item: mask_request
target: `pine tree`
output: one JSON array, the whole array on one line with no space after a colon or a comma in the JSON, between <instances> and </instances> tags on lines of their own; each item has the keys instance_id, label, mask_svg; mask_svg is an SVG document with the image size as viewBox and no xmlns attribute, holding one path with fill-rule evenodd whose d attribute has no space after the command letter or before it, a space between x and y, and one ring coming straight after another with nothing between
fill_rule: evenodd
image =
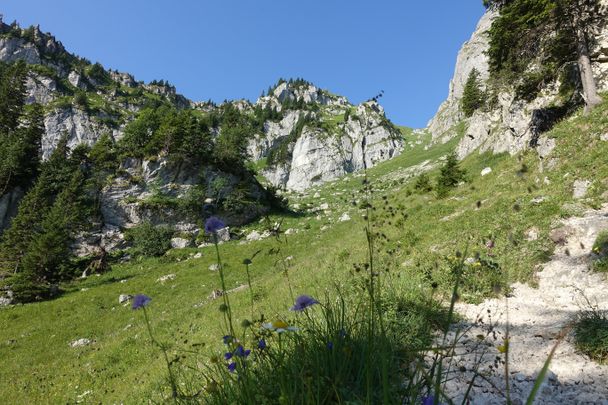
<instances>
[{"instance_id":1,"label":"pine tree","mask_svg":"<svg viewBox=\"0 0 608 405\"><path fill-rule=\"evenodd\" d=\"M470 72L463 91L463 96L461 100L461 108L466 117L472 116L474 112L483 106L484 102L484 93L481 88L479 77L480 75L477 69L473 68Z\"/></svg>"},{"instance_id":2,"label":"pine tree","mask_svg":"<svg viewBox=\"0 0 608 405\"><path fill-rule=\"evenodd\" d=\"M567 64L577 64L583 97L587 112L601 102L591 66L590 49L593 44L597 28L605 25L608 18L608 12L601 0L483 0L486 6L500 9L500 16L493 22L490 32L490 47L489 51L491 72L495 75L504 71L509 72L516 77L521 76L532 62L541 60L544 68L543 74L554 80L558 72Z\"/></svg>"},{"instance_id":3,"label":"pine tree","mask_svg":"<svg viewBox=\"0 0 608 405\"><path fill-rule=\"evenodd\" d=\"M440 171L437 181L437 188L436 186L437 193L439 198L445 197L450 190L458 185L460 182L465 180L466 173L467 172L460 167L456 153L454 151L448 155L446 160Z\"/></svg>"}]
</instances>

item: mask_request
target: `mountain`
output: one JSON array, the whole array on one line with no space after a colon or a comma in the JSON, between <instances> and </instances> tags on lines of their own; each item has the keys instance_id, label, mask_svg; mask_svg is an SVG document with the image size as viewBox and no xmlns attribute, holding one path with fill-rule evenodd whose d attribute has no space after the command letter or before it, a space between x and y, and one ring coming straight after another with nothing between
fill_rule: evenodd
<instances>
[{"instance_id":1,"label":"mountain","mask_svg":"<svg viewBox=\"0 0 608 405\"><path fill-rule=\"evenodd\" d=\"M583 90L577 88L573 99L564 98L564 91L569 86L568 67L573 68L572 64L559 67L561 74L554 79L545 80L541 60L533 62L525 73L500 84L491 77L490 58L488 54L490 43L489 31L493 22L499 15L497 8L489 8L480 20L475 31L459 52L453 77L450 82L448 97L440 106L435 116L431 119L426 128L435 143L443 143L460 136L457 148L458 157L462 158L474 152L481 153L487 151L498 153L506 152L512 155L531 147L539 147L539 152L543 157L551 147L551 141L540 138L541 134L551 128L554 123L571 114L582 102L578 93ZM594 27L593 46L591 53L593 71L599 91L608 91L608 26L602 25ZM475 111L470 117L466 117L461 107L465 86L470 74L474 69L478 72L481 88L489 93L486 106ZM603 0L605 6L608 2Z\"/></svg>"},{"instance_id":2,"label":"mountain","mask_svg":"<svg viewBox=\"0 0 608 405\"><path fill-rule=\"evenodd\" d=\"M52 209L59 200L59 193L70 183L67 174L51 192L40 183L56 176L51 161L66 161L65 169L82 171L83 180L74 192L82 196L78 219L71 219L64 244L70 241L70 251L75 257L95 259L137 244L129 235L142 226L169 227L173 247L199 245L204 239L200 224L209 215L221 215L230 226L243 225L275 209L284 209L285 199L275 194L284 191L300 191L397 156L403 147L403 135L386 117L377 97L357 106L302 79L281 80L254 103L245 100L227 101L220 105L209 102L194 102L177 93L175 87L163 80L146 83L136 81L132 75L111 70L69 53L57 39L37 26L25 29L0 21L0 61L6 68L6 79L23 85L23 98L7 108L22 111L21 121L35 105L42 105L43 125L36 167L28 176L15 176L21 169L18 162L0 173L1 188L0 201L0 232L5 231L5 243L14 244L15 235L26 234L22 248L30 252L29 244L46 231L35 227L19 230L17 224L29 223L22 201L32 202L34 191L43 194L46 208ZM15 252L11 258L4 258L0 276L9 274L25 260L23 254ZM19 145L16 125L7 134L7 155ZM67 272L73 274L84 271L81 265Z\"/></svg>"}]
</instances>

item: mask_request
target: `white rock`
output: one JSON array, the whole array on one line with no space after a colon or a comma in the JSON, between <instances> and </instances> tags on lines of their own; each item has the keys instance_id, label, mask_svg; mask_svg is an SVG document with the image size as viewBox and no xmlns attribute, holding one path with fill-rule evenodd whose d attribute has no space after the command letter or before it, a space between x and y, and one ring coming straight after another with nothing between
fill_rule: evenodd
<instances>
[{"instance_id":1,"label":"white rock","mask_svg":"<svg viewBox=\"0 0 608 405\"><path fill-rule=\"evenodd\" d=\"M342 215L339 219L340 222L345 222L350 220L351 218L347 212L343 213Z\"/></svg>"},{"instance_id":2,"label":"white rock","mask_svg":"<svg viewBox=\"0 0 608 405\"><path fill-rule=\"evenodd\" d=\"M258 241L262 239L262 238L261 234L258 231L254 230L246 236L246 240L249 241Z\"/></svg>"},{"instance_id":3,"label":"white rock","mask_svg":"<svg viewBox=\"0 0 608 405\"><path fill-rule=\"evenodd\" d=\"M327 210L329 209L329 205L328 203L324 203L319 206L319 210Z\"/></svg>"},{"instance_id":4,"label":"white rock","mask_svg":"<svg viewBox=\"0 0 608 405\"><path fill-rule=\"evenodd\" d=\"M85 338L81 338L71 342L70 345L73 348L81 347L86 346L91 344L93 342L89 339Z\"/></svg>"},{"instance_id":5,"label":"white rock","mask_svg":"<svg viewBox=\"0 0 608 405\"><path fill-rule=\"evenodd\" d=\"M219 270L219 265L216 263L212 264L207 268L211 271L215 271L214 272Z\"/></svg>"},{"instance_id":6,"label":"white rock","mask_svg":"<svg viewBox=\"0 0 608 405\"><path fill-rule=\"evenodd\" d=\"M591 185L591 181L587 180L576 180L573 185L573 198L578 199L584 198L587 194L589 186Z\"/></svg>"},{"instance_id":7,"label":"white rock","mask_svg":"<svg viewBox=\"0 0 608 405\"><path fill-rule=\"evenodd\" d=\"M492 172L492 168L488 167L484 168L481 172L481 175L482 177L487 175L491 173Z\"/></svg>"},{"instance_id":8,"label":"white rock","mask_svg":"<svg viewBox=\"0 0 608 405\"><path fill-rule=\"evenodd\" d=\"M120 305L127 302L132 299L132 296L127 294L120 294L118 300Z\"/></svg>"},{"instance_id":9,"label":"white rock","mask_svg":"<svg viewBox=\"0 0 608 405\"><path fill-rule=\"evenodd\" d=\"M230 230L228 226L217 231L217 237L219 242L226 242L230 241L231 237L230 236Z\"/></svg>"},{"instance_id":10,"label":"white rock","mask_svg":"<svg viewBox=\"0 0 608 405\"><path fill-rule=\"evenodd\" d=\"M177 249L183 249L190 246L191 244L190 240L182 238L172 238L171 240L171 244L172 248Z\"/></svg>"},{"instance_id":11,"label":"white rock","mask_svg":"<svg viewBox=\"0 0 608 405\"><path fill-rule=\"evenodd\" d=\"M202 253L199 252L197 253L192 257L196 259L197 259L202 257Z\"/></svg>"},{"instance_id":12,"label":"white rock","mask_svg":"<svg viewBox=\"0 0 608 405\"><path fill-rule=\"evenodd\" d=\"M168 281L172 281L176 278L176 274L167 274L169 275L162 276L156 280L157 282L164 283Z\"/></svg>"},{"instance_id":13,"label":"white rock","mask_svg":"<svg viewBox=\"0 0 608 405\"><path fill-rule=\"evenodd\" d=\"M606 134L602 134L600 137L601 140L604 141L608 142L608 133L604 133Z\"/></svg>"}]
</instances>

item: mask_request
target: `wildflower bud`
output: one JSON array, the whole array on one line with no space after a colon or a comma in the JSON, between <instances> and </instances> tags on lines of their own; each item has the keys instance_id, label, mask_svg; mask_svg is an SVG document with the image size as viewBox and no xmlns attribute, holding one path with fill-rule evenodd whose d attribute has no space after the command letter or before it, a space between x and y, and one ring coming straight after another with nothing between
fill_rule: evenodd
<instances>
[{"instance_id":1,"label":"wildflower bud","mask_svg":"<svg viewBox=\"0 0 608 405\"><path fill-rule=\"evenodd\" d=\"M252 325L250 321L248 319L244 319L241 323L241 325L243 328L247 328L251 326Z\"/></svg>"},{"instance_id":2,"label":"wildflower bud","mask_svg":"<svg viewBox=\"0 0 608 405\"><path fill-rule=\"evenodd\" d=\"M228 306L225 304L221 304L219 307L219 311L222 312L227 312L228 310Z\"/></svg>"}]
</instances>

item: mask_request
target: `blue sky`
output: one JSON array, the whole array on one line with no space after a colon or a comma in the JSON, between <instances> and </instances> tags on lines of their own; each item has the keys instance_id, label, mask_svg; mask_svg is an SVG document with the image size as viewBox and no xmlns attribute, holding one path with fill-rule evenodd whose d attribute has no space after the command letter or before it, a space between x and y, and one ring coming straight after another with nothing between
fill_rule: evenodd
<instances>
[{"instance_id":1,"label":"blue sky","mask_svg":"<svg viewBox=\"0 0 608 405\"><path fill-rule=\"evenodd\" d=\"M179 92L194 100L255 99L279 78L301 77L357 103L370 98L381 90L386 91L382 101L388 117L398 124L423 128L446 96L458 49L470 36L484 10L480 0L446 0L424 1L402 0L255 0L112 0L96 1L74 0L3 0L0 10L6 21L17 20L23 27L39 23L43 31L53 33L70 51L111 68L132 73L139 80L165 79L174 84Z\"/></svg>"}]
</instances>

